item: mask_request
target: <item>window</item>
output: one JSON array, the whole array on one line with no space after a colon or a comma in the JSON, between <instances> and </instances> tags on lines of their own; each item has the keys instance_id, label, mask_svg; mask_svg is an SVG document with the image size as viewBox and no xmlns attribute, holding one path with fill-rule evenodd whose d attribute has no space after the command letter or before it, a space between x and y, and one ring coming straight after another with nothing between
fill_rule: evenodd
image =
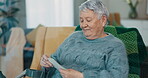
<instances>
[{"instance_id":1,"label":"window","mask_svg":"<svg viewBox=\"0 0 148 78\"><path fill-rule=\"evenodd\" d=\"M38 26L40 24L47 26L74 26L73 23L73 0L26 0L26 10L27 24L27 28L34 28Z\"/></svg>"}]
</instances>

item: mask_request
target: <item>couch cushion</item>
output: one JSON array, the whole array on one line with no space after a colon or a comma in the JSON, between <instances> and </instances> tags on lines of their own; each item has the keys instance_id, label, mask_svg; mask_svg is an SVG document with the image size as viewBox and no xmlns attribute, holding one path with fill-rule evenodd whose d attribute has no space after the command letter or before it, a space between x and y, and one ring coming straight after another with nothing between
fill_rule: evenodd
<instances>
[{"instance_id":1,"label":"couch cushion","mask_svg":"<svg viewBox=\"0 0 148 78\"><path fill-rule=\"evenodd\" d=\"M26 37L27 41L33 45L34 47L35 45L35 43L36 33L39 27L43 27L43 25L38 25L38 27L34 29L26 35Z\"/></svg>"}]
</instances>

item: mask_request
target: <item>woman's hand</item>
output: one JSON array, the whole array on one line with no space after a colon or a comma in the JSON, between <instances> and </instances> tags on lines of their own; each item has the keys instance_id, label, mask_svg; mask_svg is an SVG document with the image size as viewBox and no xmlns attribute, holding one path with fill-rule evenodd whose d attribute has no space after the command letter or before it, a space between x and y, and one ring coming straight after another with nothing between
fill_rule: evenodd
<instances>
[{"instance_id":1,"label":"woman's hand","mask_svg":"<svg viewBox=\"0 0 148 78\"><path fill-rule=\"evenodd\" d=\"M40 63L41 66L46 67L53 67L52 63L50 63L48 59L49 57L47 55L43 55L41 58Z\"/></svg>"},{"instance_id":2,"label":"woman's hand","mask_svg":"<svg viewBox=\"0 0 148 78\"><path fill-rule=\"evenodd\" d=\"M67 70L63 69L61 69L59 70L63 78L83 78L83 74L81 72L71 69L65 69Z\"/></svg>"}]
</instances>

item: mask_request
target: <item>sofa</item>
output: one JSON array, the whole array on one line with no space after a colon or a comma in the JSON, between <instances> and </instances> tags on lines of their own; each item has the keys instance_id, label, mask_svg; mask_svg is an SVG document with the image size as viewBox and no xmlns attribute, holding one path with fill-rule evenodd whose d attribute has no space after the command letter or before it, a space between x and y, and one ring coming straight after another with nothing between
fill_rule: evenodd
<instances>
[{"instance_id":1,"label":"sofa","mask_svg":"<svg viewBox=\"0 0 148 78\"><path fill-rule=\"evenodd\" d=\"M46 54L48 54L50 57L50 54L52 54L62 42L65 38L73 32L76 31L81 31L81 30L80 26L75 27L43 27L39 28L38 32L36 32L36 38L35 44L30 43L32 42L27 41L24 47L31 47L31 49L34 45L34 50L24 50L24 55L23 53L24 59L24 69L31 68L29 69L33 69L40 70L39 62L41 55ZM140 78L145 78L141 73L142 72L141 67L143 66L143 62L147 57L147 53L146 48L143 42L142 38L140 34L136 28L129 28L119 27L111 26L107 26L106 28L105 26L105 31L110 33L122 40L125 43L127 51L129 61L130 69L129 74L129 78ZM7 43L8 40L11 32L10 31L6 33L4 37L4 43ZM26 35L32 31L34 30L32 29L24 29ZM51 36L46 36L42 37L40 36L44 34L46 33L46 35L50 35ZM40 47L42 49L37 49ZM49 30L48 31L48 32L45 31ZM141 75L141 77L140 77L140 73ZM43 53L40 53L41 52Z\"/></svg>"}]
</instances>

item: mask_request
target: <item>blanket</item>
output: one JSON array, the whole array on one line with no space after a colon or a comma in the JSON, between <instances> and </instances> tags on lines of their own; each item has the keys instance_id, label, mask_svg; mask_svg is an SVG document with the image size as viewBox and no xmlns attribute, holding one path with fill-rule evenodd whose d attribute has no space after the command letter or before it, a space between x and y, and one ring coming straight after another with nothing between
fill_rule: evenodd
<instances>
[{"instance_id":1,"label":"blanket","mask_svg":"<svg viewBox=\"0 0 148 78\"><path fill-rule=\"evenodd\" d=\"M1 70L3 71L5 76L7 77L5 78L14 78L23 71L23 48L26 42L25 35L24 36L24 31L20 28L13 28L11 29L11 33L8 43L6 45L6 56L2 56L1 59L1 65L2 63L1 67L2 66Z\"/></svg>"}]
</instances>

